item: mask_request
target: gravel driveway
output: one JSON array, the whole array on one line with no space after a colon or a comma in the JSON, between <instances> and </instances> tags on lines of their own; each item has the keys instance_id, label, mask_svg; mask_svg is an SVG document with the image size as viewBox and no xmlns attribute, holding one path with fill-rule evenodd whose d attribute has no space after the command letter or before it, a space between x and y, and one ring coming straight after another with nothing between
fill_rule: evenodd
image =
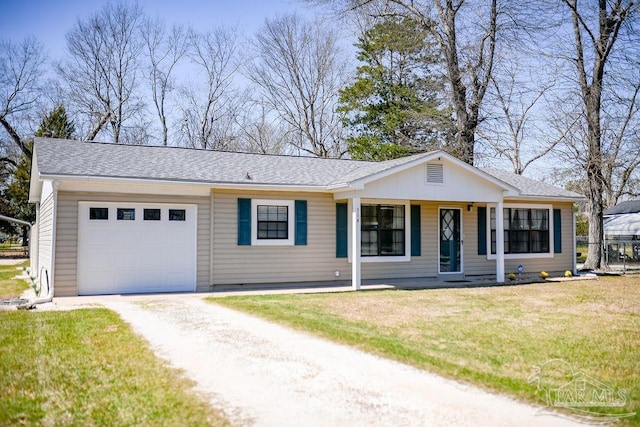
<instances>
[{"instance_id":1,"label":"gravel driveway","mask_svg":"<svg viewBox=\"0 0 640 427\"><path fill-rule=\"evenodd\" d=\"M191 297L175 296L171 299L151 297L140 298L107 298L97 301L117 312L150 342L155 352L196 381L198 390L207 396L213 406L223 409L233 424L267 426L435 426L488 425L494 426L575 425L568 420L553 416L536 416L536 408L468 386L444 379L426 372L304 334Z\"/></svg>"}]
</instances>

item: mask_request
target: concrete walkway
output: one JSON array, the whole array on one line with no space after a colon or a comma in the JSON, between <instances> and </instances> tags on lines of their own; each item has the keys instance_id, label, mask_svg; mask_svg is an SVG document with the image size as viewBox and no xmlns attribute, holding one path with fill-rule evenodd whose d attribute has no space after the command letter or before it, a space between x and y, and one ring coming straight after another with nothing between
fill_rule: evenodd
<instances>
[{"instance_id":1,"label":"concrete walkway","mask_svg":"<svg viewBox=\"0 0 640 427\"><path fill-rule=\"evenodd\" d=\"M465 425L518 426L541 425L549 426L576 425L568 420L554 416L536 416L538 409L470 386L460 384L399 363L377 357L301 333L203 301L199 298L173 295L172 298L156 296L74 298L60 301L60 308L70 308L77 302L100 304L114 310L140 334L148 340L156 353L184 372L197 383L197 389L205 395L213 406L223 409L233 424L264 426L457 426Z\"/></svg>"}]
</instances>

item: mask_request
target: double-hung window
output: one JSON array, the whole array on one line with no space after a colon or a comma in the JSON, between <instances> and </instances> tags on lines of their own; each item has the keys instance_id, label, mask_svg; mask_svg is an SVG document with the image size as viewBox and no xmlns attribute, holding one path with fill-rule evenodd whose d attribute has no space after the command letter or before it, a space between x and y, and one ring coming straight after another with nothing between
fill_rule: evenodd
<instances>
[{"instance_id":1,"label":"double-hung window","mask_svg":"<svg viewBox=\"0 0 640 427\"><path fill-rule=\"evenodd\" d=\"M405 256L405 205L373 205L363 204L361 208L361 254L363 257L372 256Z\"/></svg>"},{"instance_id":2,"label":"double-hung window","mask_svg":"<svg viewBox=\"0 0 640 427\"><path fill-rule=\"evenodd\" d=\"M549 209L525 208L506 208L503 210L504 250L504 254L523 254L550 253ZM491 232L491 253L496 254L496 215L495 208L491 208L490 218Z\"/></svg>"},{"instance_id":3,"label":"double-hung window","mask_svg":"<svg viewBox=\"0 0 640 427\"><path fill-rule=\"evenodd\" d=\"M261 240L268 239L287 240L289 237L288 232L289 210L288 206L272 205L257 205L257 239Z\"/></svg>"}]
</instances>

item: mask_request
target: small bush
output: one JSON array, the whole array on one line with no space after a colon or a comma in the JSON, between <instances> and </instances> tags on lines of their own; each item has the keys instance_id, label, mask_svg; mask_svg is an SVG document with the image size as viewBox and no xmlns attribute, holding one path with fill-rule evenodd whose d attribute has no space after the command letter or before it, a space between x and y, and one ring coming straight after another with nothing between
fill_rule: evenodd
<instances>
[{"instance_id":1,"label":"small bush","mask_svg":"<svg viewBox=\"0 0 640 427\"><path fill-rule=\"evenodd\" d=\"M507 277L509 281L515 281L517 276L516 275L515 273L510 273Z\"/></svg>"},{"instance_id":2,"label":"small bush","mask_svg":"<svg viewBox=\"0 0 640 427\"><path fill-rule=\"evenodd\" d=\"M547 279L549 276L549 274L545 271L541 271L539 275L541 279Z\"/></svg>"},{"instance_id":3,"label":"small bush","mask_svg":"<svg viewBox=\"0 0 640 427\"><path fill-rule=\"evenodd\" d=\"M566 272L565 270L564 276L568 278L572 277L573 275L571 271L567 270Z\"/></svg>"}]
</instances>

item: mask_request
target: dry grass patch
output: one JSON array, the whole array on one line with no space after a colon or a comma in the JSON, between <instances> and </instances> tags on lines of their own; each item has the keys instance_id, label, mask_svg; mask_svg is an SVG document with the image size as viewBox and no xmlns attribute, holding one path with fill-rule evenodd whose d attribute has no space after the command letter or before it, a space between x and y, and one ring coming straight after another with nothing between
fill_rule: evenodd
<instances>
[{"instance_id":1,"label":"dry grass patch","mask_svg":"<svg viewBox=\"0 0 640 427\"><path fill-rule=\"evenodd\" d=\"M21 269L29 264L26 260L25 262L19 264L5 265L0 265L0 299L16 298L21 296L23 292L29 288L29 286L26 281L14 278L22 274Z\"/></svg>"},{"instance_id":2,"label":"dry grass patch","mask_svg":"<svg viewBox=\"0 0 640 427\"><path fill-rule=\"evenodd\" d=\"M640 412L640 277L612 278L598 280L482 288L411 291L377 291L337 294L280 295L216 298L211 301L257 315L380 355L533 402L542 403L537 388L527 382L533 366L551 359L564 359L575 368L610 386L627 391L627 406L621 409L611 408L610 412ZM640 417L636 417L625 422L640 424Z\"/></svg>"}]
</instances>

